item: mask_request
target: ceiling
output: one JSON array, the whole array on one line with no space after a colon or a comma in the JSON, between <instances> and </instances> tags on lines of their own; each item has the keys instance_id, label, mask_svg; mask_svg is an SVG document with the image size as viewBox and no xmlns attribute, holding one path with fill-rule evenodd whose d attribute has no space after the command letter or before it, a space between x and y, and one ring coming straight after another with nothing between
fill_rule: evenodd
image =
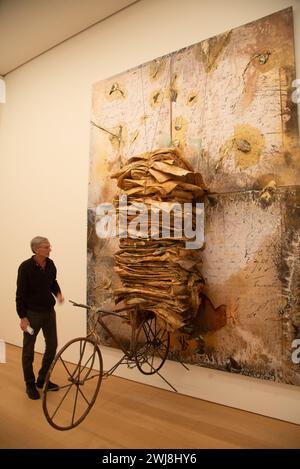
<instances>
[{"instance_id":1,"label":"ceiling","mask_svg":"<svg viewBox=\"0 0 300 469\"><path fill-rule=\"evenodd\" d=\"M60 43L132 4L138 0L0 0L0 75L4 76L11 71Z\"/></svg>"}]
</instances>

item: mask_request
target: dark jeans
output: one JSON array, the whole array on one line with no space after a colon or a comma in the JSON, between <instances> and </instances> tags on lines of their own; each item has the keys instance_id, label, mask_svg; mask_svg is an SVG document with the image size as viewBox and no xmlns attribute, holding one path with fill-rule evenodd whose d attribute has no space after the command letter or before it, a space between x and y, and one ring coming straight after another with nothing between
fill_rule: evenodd
<instances>
[{"instance_id":1,"label":"dark jeans","mask_svg":"<svg viewBox=\"0 0 300 469\"><path fill-rule=\"evenodd\" d=\"M23 367L24 379L27 386L35 383L35 376L33 371L34 349L36 338L41 328L45 339L45 352L43 356L42 365L39 371L38 376L39 381L45 382L44 381L49 368L55 356L57 347L56 313L54 309L50 312L36 312L28 311L27 316L31 326L34 330L34 336L24 331L23 338L22 365Z\"/></svg>"}]
</instances>

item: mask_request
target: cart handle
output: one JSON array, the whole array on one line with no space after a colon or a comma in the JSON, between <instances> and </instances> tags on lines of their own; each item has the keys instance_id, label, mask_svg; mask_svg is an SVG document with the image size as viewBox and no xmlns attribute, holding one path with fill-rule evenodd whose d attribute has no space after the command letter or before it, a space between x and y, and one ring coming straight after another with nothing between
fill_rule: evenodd
<instances>
[{"instance_id":1,"label":"cart handle","mask_svg":"<svg viewBox=\"0 0 300 469\"><path fill-rule=\"evenodd\" d=\"M82 304L80 304L75 302L71 300L69 300L70 304L71 302L73 306L81 307L83 308L90 309L93 307L88 305Z\"/></svg>"},{"instance_id":2,"label":"cart handle","mask_svg":"<svg viewBox=\"0 0 300 469\"><path fill-rule=\"evenodd\" d=\"M110 310L106 310L102 308L96 308L95 306L91 306L83 304L77 303L71 300L68 301L74 306L80 307L92 310L96 313L102 313L102 316L110 315L115 316L120 318L124 318L124 316L116 312L114 312Z\"/></svg>"}]
</instances>

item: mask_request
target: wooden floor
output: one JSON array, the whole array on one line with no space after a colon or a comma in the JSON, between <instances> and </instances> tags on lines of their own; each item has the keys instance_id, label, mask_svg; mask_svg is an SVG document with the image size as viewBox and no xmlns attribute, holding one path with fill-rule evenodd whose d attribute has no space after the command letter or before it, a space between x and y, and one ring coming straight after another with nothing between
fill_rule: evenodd
<instances>
[{"instance_id":1,"label":"wooden floor","mask_svg":"<svg viewBox=\"0 0 300 469\"><path fill-rule=\"evenodd\" d=\"M300 448L300 426L215 404L115 377L103 381L96 403L87 417L77 428L62 432L51 427L45 419L42 408L42 399L35 401L29 399L25 393L21 365L21 348L6 344L7 364L0 364L0 448L14 449L19 448L49 448L53 449L76 448L124 448L128 449L145 448L213 448ZM35 368L40 364L41 356L36 353Z\"/></svg>"}]
</instances>

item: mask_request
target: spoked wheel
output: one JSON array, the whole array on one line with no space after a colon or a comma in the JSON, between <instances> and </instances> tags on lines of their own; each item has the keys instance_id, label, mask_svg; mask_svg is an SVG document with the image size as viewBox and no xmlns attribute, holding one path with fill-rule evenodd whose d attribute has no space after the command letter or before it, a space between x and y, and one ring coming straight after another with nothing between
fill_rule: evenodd
<instances>
[{"instance_id":1,"label":"spoked wheel","mask_svg":"<svg viewBox=\"0 0 300 469\"><path fill-rule=\"evenodd\" d=\"M136 338L135 360L137 367L143 374L150 375L155 373L160 370L168 356L170 341L170 333L161 327L155 316L149 319L145 319L140 325L137 331Z\"/></svg>"},{"instance_id":2,"label":"spoked wheel","mask_svg":"<svg viewBox=\"0 0 300 469\"><path fill-rule=\"evenodd\" d=\"M101 352L97 344L90 339L85 338L77 338L67 343L57 354L51 366L46 379L43 402L43 410L47 420L53 427L59 430L67 430L73 428L83 421L94 404L101 384L103 369L103 364ZM59 390L54 392L50 390L49 385L50 381L59 385Z\"/></svg>"}]
</instances>

